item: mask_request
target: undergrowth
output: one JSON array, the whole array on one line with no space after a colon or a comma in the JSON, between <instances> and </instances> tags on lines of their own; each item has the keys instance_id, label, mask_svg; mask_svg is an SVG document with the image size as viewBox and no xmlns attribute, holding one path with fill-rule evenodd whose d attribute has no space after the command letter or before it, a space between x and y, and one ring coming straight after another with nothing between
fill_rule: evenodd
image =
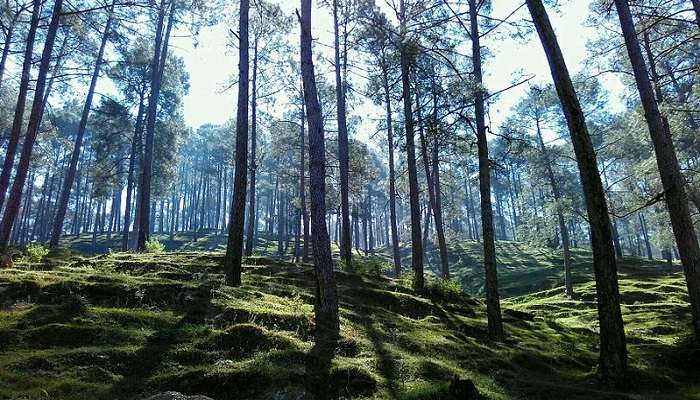
<instances>
[{"instance_id":1,"label":"undergrowth","mask_svg":"<svg viewBox=\"0 0 700 400\"><path fill-rule=\"evenodd\" d=\"M181 251L156 254L113 253L92 257L50 254L41 263L16 263L13 268L0 271L0 399L142 399L153 393L169 390L206 395L218 400L233 398L250 399L347 398L444 399L455 375L471 379L485 399L700 399L699 346L688 337L690 319L683 278L678 268L628 259L620 265L620 286L630 354L630 379L635 383L626 393L599 387L596 372L598 347L594 284L582 252L575 270L575 298L564 298L560 285L545 286L527 295L506 298L502 303L507 339L501 343L488 341L484 303L463 291L465 274L455 269L456 280L448 282L430 278L425 292L419 295L410 290L410 273L393 280L382 275L387 263L378 257L352 257L358 261L352 273L338 267L336 274L341 311L341 340L329 347L313 342L313 267L265 257L246 258L241 288L223 286L222 252ZM533 260L527 266L502 264L498 274L506 283L532 279L528 271L537 269ZM520 258L514 251L500 254L501 260ZM542 270L557 267L543 262Z\"/></svg>"}]
</instances>

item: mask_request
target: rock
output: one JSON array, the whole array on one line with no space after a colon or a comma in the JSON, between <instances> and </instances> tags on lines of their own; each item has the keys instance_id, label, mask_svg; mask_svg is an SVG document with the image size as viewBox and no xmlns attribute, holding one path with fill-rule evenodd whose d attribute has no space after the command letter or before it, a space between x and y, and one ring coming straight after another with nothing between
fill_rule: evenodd
<instances>
[{"instance_id":1,"label":"rock","mask_svg":"<svg viewBox=\"0 0 700 400\"><path fill-rule=\"evenodd\" d=\"M476 387L471 379L455 376L451 382L448 389L449 398L455 400L473 400L480 399L481 397Z\"/></svg>"},{"instance_id":2,"label":"rock","mask_svg":"<svg viewBox=\"0 0 700 400\"><path fill-rule=\"evenodd\" d=\"M184 395L178 392L169 391L163 393L157 394L146 399L147 400L214 400L209 397L201 395Z\"/></svg>"}]
</instances>

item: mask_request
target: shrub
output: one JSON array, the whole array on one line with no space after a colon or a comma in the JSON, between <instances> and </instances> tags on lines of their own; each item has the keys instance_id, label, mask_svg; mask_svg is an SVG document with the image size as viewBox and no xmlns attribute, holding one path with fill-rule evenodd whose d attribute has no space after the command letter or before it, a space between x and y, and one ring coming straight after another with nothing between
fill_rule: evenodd
<instances>
[{"instance_id":1,"label":"shrub","mask_svg":"<svg viewBox=\"0 0 700 400\"><path fill-rule=\"evenodd\" d=\"M44 257L49 254L49 249L44 246L40 244L30 244L26 246L24 259L31 263L37 263L41 262Z\"/></svg>"},{"instance_id":2,"label":"shrub","mask_svg":"<svg viewBox=\"0 0 700 400\"><path fill-rule=\"evenodd\" d=\"M363 257L359 256L354 256L352 259L352 269L348 268L343 261L340 260L341 268L346 271L369 275L378 276L388 273L392 270L392 265L384 259L380 257L374 256Z\"/></svg>"},{"instance_id":3,"label":"shrub","mask_svg":"<svg viewBox=\"0 0 700 400\"><path fill-rule=\"evenodd\" d=\"M431 297L447 300L456 300L465 295L465 293L462 287L456 279L447 280L439 278L437 279L432 279L426 282L426 294Z\"/></svg>"},{"instance_id":4,"label":"shrub","mask_svg":"<svg viewBox=\"0 0 700 400\"><path fill-rule=\"evenodd\" d=\"M145 244L146 252L149 253L161 253L165 251L165 246L159 241L155 239L149 239Z\"/></svg>"}]
</instances>

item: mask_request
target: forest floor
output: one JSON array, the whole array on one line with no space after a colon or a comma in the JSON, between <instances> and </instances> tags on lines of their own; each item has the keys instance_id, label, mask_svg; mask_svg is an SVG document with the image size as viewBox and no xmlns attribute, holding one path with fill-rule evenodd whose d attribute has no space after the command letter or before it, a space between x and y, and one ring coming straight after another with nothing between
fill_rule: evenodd
<instances>
[{"instance_id":1,"label":"forest floor","mask_svg":"<svg viewBox=\"0 0 700 400\"><path fill-rule=\"evenodd\" d=\"M589 252L576 250L574 270L576 296L571 300L562 295L558 252L505 242L498 244L499 266L507 340L501 344L488 341L484 305L478 298L432 282L424 295L413 293L408 280L383 277L364 267L365 273L337 271L341 311L341 338L333 352L313 345L313 312L312 267L263 256L246 258L241 288L224 287L221 267L222 255L214 238L201 238L198 250L193 243L161 254L108 253L94 256L76 255L90 237L73 240L72 251L48 255L41 263L16 262L14 267L0 272L0 399L140 399L167 390L207 395L215 399L299 399L331 397L352 398L447 399L448 387L455 375L471 379L485 399L700 399L700 347L688 337L690 321L686 292L680 267L627 257L620 265L620 284L630 357L630 387L623 391L601 388L596 378L597 347L595 293ZM481 292L479 244L462 241L449 249L454 259L453 274L472 294ZM100 252L119 247L99 239ZM377 257L359 259L366 266L377 262ZM277 244L264 242L271 253Z\"/></svg>"}]
</instances>

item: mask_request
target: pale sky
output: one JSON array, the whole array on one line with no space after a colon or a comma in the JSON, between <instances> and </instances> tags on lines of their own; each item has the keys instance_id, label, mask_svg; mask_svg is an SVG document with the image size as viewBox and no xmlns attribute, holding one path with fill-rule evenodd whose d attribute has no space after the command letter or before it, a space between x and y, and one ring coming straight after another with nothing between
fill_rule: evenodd
<instances>
[{"instance_id":1,"label":"pale sky","mask_svg":"<svg viewBox=\"0 0 700 400\"><path fill-rule=\"evenodd\" d=\"M237 52L227 48L227 33L235 22L226 21L218 25L203 30L198 37L198 46L194 46L191 38L172 38L174 52L183 57L190 76L190 91L185 100L185 121L194 128L206 123L221 124L235 115L236 87L223 91L233 73L237 73ZM484 67L486 87L492 92L508 87L519 75L534 74L533 83L551 83L551 77L543 50L534 32L525 42L505 37L484 40L483 46L488 48L491 54ZM580 0L563 0L559 12L550 11L550 15L566 60L572 75L579 72L587 55L586 43L595 33L593 29L585 26L589 2ZM510 109L529 87L525 84L502 94L489 110L493 126L497 127L507 116ZM332 44L332 21L329 9L315 6L312 13L314 37L326 44ZM504 17L521 4L520 0L494 0L492 16ZM621 103L616 94L621 93L621 84L615 76L603 77L603 84L611 93L611 101L614 108ZM368 103L355 108L354 112L362 116L378 117L381 110ZM361 137L374 131L373 125L367 117L358 132ZM293 12L298 5L298 1L280 0L283 10ZM317 65L317 72L330 72L331 65ZM527 15L527 10L524 6L518 14L521 18ZM292 40L297 41L298 30L294 30Z\"/></svg>"}]
</instances>

